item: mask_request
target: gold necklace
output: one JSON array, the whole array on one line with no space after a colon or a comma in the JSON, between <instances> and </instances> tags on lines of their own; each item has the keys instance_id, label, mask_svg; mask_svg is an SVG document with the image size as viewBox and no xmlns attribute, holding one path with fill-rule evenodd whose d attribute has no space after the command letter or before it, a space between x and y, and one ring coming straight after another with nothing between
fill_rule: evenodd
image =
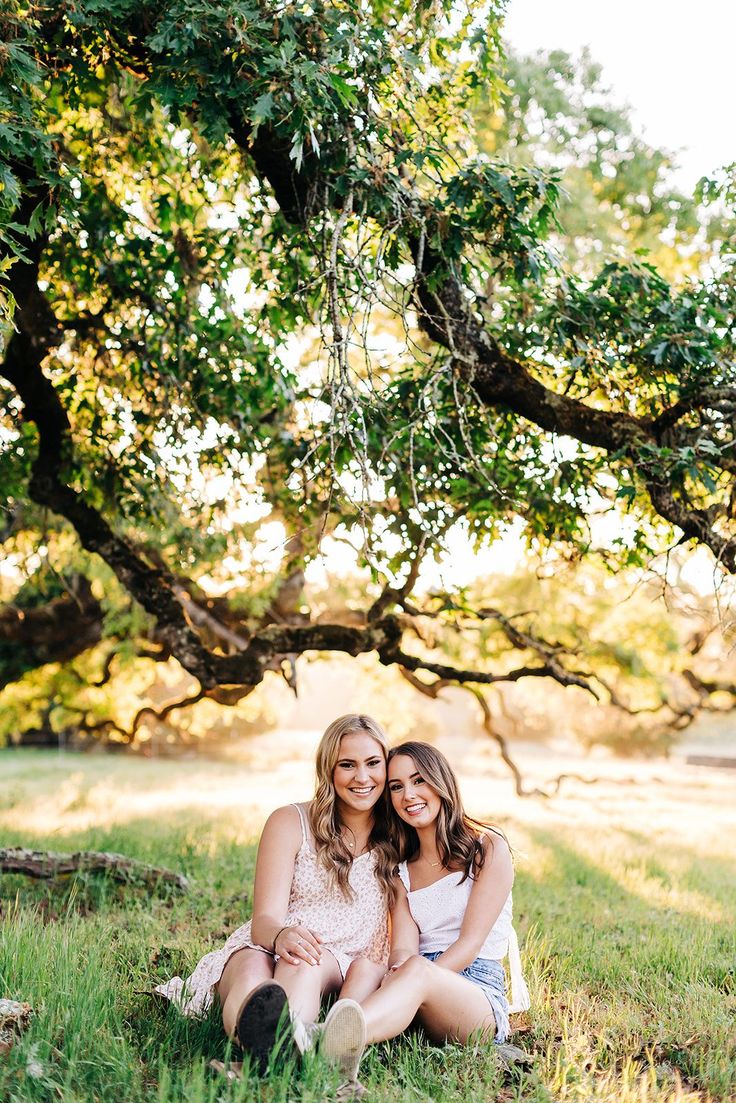
<instances>
[{"instance_id":1,"label":"gold necklace","mask_svg":"<svg viewBox=\"0 0 736 1103\"><path fill-rule=\"evenodd\" d=\"M428 865L432 868L435 868L444 864L442 859L437 860L439 861L433 862L429 861L429 859L422 855L420 855L427 865Z\"/></svg>"}]
</instances>

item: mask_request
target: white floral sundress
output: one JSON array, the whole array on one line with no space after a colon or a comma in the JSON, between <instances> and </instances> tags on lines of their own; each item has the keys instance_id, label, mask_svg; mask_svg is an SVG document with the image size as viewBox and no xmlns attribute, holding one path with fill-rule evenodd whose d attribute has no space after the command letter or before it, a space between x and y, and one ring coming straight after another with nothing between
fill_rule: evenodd
<instances>
[{"instance_id":1,"label":"white floral sundress","mask_svg":"<svg viewBox=\"0 0 736 1103\"><path fill-rule=\"evenodd\" d=\"M304 807L296 803L302 827L302 842L296 856L285 925L302 924L320 935L323 947L333 953L343 977L352 961L360 956L385 965L389 949L387 904L375 873L375 852L369 851L354 858L348 880L355 896L349 901L337 885L333 884L326 868L319 862L312 843ZM212 1004L216 987L231 956L241 949L252 948L267 952L251 940L251 920L231 934L222 947L205 955L186 980L176 977L156 987L155 992L178 1005L183 1014L196 1017L205 1015Z\"/></svg>"}]
</instances>

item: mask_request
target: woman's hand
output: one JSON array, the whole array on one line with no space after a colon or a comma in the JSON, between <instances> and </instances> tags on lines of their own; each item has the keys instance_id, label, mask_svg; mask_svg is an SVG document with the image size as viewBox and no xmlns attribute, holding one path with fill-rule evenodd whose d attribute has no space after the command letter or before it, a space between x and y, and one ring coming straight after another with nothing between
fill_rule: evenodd
<instances>
[{"instance_id":1,"label":"woman's hand","mask_svg":"<svg viewBox=\"0 0 736 1103\"><path fill-rule=\"evenodd\" d=\"M401 956L394 960L387 970L381 982L380 987L384 987L395 976L396 972L412 955L408 953L403 956Z\"/></svg>"},{"instance_id":2,"label":"woman's hand","mask_svg":"<svg viewBox=\"0 0 736 1103\"><path fill-rule=\"evenodd\" d=\"M274 953L290 964L298 965L302 960L313 966L320 964L322 954L320 937L314 932L302 925L291 925L279 931L274 942Z\"/></svg>"}]
</instances>

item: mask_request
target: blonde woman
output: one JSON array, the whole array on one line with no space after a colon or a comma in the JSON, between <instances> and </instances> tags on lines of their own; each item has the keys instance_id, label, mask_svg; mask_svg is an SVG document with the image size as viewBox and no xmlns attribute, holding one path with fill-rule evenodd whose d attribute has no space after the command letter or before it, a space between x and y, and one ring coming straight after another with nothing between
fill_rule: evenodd
<instances>
[{"instance_id":1,"label":"blonde woman","mask_svg":"<svg viewBox=\"0 0 736 1103\"><path fill-rule=\"evenodd\" d=\"M507 840L497 831L465 815L455 775L442 753L427 744L411 741L391 750L388 761L388 789L393 812L393 833L399 856L397 898L391 914L392 932L390 967L380 987L361 1000L365 1021L353 1026L353 1036L345 1041L345 1057L352 1056L351 1076L356 1076L361 1044L386 1040L404 1031L416 1019L433 1042L456 1041L464 1044L477 1035L504 1043L509 1029L509 1006L503 960L508 954L512 992L512 1011L529 1007L529 995L521 973L518 944L512 923L513 866Z\"/></svg>"},{"instance_id":2,"label":"blonde woman","mask_svg":"<svg viewBox=\"0 0 736 1103\"><path fill-rule=\"evenodd\" d=\"M222 948L204 956L186 982L177 977L155 990L178 1004L185 1014L202 1015L217 997L226 1033L252 1055L261 1071L265 1069L288 1003L296 1043L302 1051L311 1047L322 996L339 991L343 998L325 1022L321 1045L327 1056L338 1055L344 1065L353 1050L357 1004L378 986L385 972L388 949L388 908L394 896L393 879L396 857L388 838L387 809L382 797L386 782L387 739L380 725L368 716L352 713L330 723L318 746L316 760L317 786L313 801L279 807L267 820L259 844L255 876L253 918L230 936Z\"/></svg>"}]
</instances>

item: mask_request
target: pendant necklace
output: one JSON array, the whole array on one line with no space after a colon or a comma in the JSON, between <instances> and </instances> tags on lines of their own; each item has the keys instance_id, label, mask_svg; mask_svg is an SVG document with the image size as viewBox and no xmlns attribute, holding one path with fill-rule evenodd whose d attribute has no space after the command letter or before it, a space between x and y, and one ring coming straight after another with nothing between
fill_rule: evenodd
<instances>
[{"instance_id":1,"label":"pendant necklace","mask_svg":"<svg viewBox=\"0 0 736 1103\"><path fill-rule=\"evenodd\" d=\"M441 858L435 862L428 861L430 860L424 856L422 857L426 864L432 868L435 868L439 866L444 864Z\"/></svg>"}]
</instances>

